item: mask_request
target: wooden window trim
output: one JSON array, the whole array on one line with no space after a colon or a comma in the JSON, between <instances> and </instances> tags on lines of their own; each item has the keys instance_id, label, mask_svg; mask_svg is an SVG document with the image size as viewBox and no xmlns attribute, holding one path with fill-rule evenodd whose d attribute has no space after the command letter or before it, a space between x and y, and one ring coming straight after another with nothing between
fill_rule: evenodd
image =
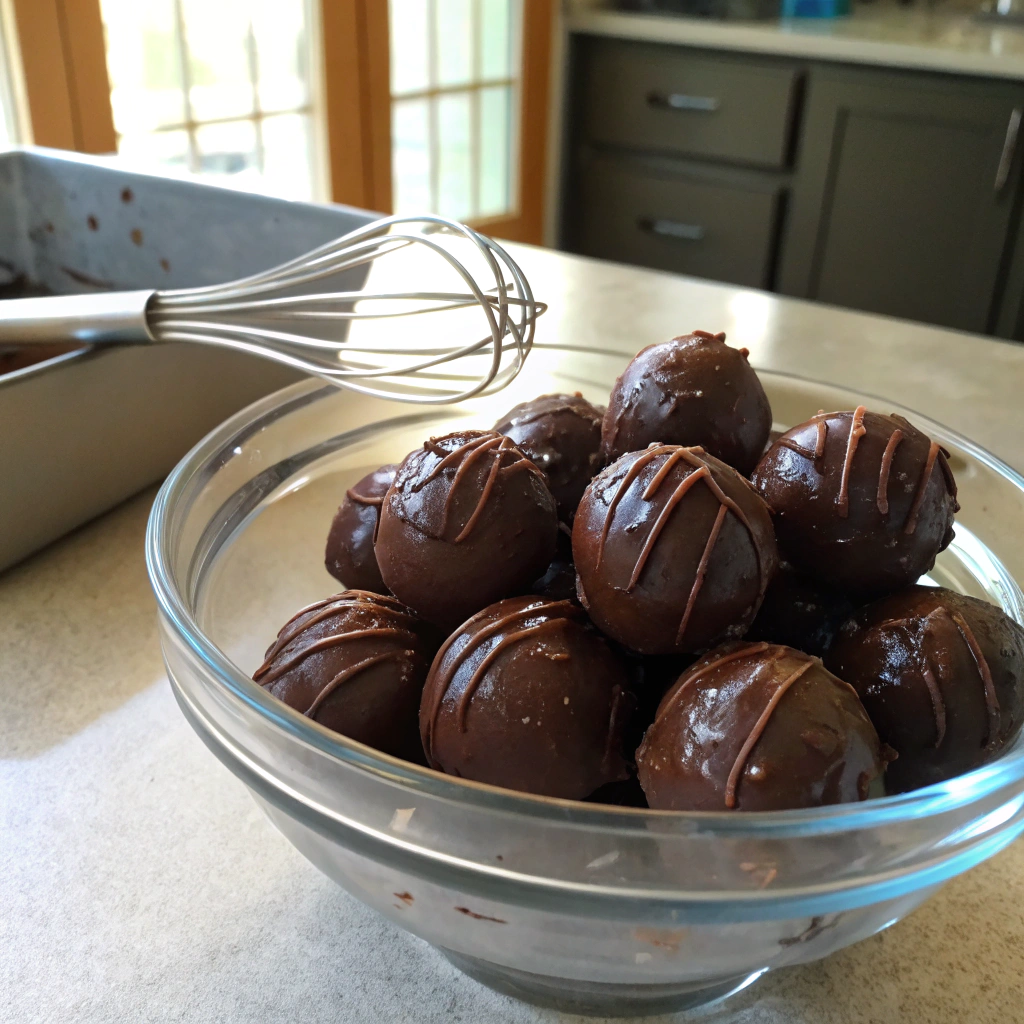
<instances>
[{"instance_id":1,"label":"wooden window trim","mask_svg":"<svg viewBox=\"0 0 1024 1024\"><path fill-rule=\"evenodd\" d=\"M392 211L390 50L387 0L321 0L324 19L324 53L331 56L326 68L333 190L334 201L354 203L384 212ZM516 213L473 222L475 226L489 234L511 240L539 244L543 242L549 139L552 49L558 0L523 0L521 51L520 94ZM426 90L424 94L467 91L463 86L449 90ZM330 32L327 26L329 9L334 20ZM412 93L399 95L396 99L412 98ZM358 140L359 155L350 140ZM359 191L358 181L368 183Z\"/></svg>"},{"instance_id":2,"label":"wooden window trim","mask_svg":"<svg viewBox=\"0 0 1024 1024\"><path fill-rule=\"evenodd\" d=\"M318 5L322 46L321 73L330 197L335 201L386 213L392 210L390 51L388 0L311 0ZM32 136L36 145L94 153L116 153L117 141L113 120L100 0L0 0L11 5ZM552 56L557 0L523 0L518 160L517 207L515 214L476 222L481 229L500 237L538 244L543 240Z\"/></svg>"},{"instance_id":3,"label":"wooden window trim","mask_svg":"<svg viewBox=\"0 0 1024 1024\"><path fill-rule=\"evenodd\" d=\"M386 213L392 210L390 116L390 51L387 0L320 0L324 102L331 197L334 201Z\"/></svg>"},{"instance_id":4,"label":"wooden window trim","mask_svg":"<svg viewBox=\"0 0 1024 1024\"><path fill-rule=\"evenodd\" d=\"M11 0L26 101L34 141L37 145L93 153L112 153L117 149L112 113L103 30L99 0Z\"/></svg>"}]
</instances>

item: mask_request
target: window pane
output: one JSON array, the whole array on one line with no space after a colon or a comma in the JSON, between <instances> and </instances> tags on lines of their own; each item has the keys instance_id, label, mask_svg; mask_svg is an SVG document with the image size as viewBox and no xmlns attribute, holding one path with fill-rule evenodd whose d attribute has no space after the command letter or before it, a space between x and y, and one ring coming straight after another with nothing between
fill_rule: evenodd
<instances>
[{"instance_id":1,"label":"window pane","mask_svg":"<svg viewBox=\"0 0 1024 1024\"><path fill-rule=\"evenodd\" d=\"M518 18L513 19L514 0L479 0L481 7L481 75L483 79L496 79L513 77L519 70L513 66L513 26L518 23Z\"/></svg>"},{"instance_id":2,"label":"window pane","mask_svg":"<svg viewBox=\"0 0 1024 1024\"><path fill-rule=\"evenodd\" d=\"M115 129L122 134L139 133L162 125L181 124L185 118L173 0L102 0L108 49L107 54Z\"/></svg>"},{"instance_id":3,"label":"window pane","mask_svg":"<svg viewBox=\"0 0 1024 1024\"><path fill-rule=\"evenodd\" d=\"M128 163L141 167L158 168L167 173L182 173L188 170L188 134L184 131L168 131L134 135L123 135L119 141L119 153Z\"/></svg>"},{"instance_id":4,"label":"window pane","mask_svg":"<svg viewBox=\"0 0 1024 1024\"><path fill-rule=\"evenodd\" d=\"M251 6L256 47L259 101L262 111L282 111L306 106L310 100L308 84L310 80L309 49L303 5L299 3L283 4L274 0L253 0Z\"/></svg>"},{"instance_id":5,"label":"window pane","mask_svg":"<svg viewBox=\"0 0 1024 1024\"><path fill-rule=\"evenodd\" d=\"M472 0L435 0L437 13L436 37L438 85L457 85L469 82L473 77L473 57L472 34L473 29Z\"/></svg>"},{"instance_id":6,"label":"window pane","mask_svg":"<svg viewBox=\"0 0 1024 1024\"><path fill-rule=\"evenodd\" d=\"M390 0L390 59L391 91L393 95L426 89L429 85L428 56L429 37L428 30L428 18L429 6L426 0Z\"/></svg>"},{"instance_id":7,"label":"window pane","mask_svg":"<svg viewBox=\"0 0 1024 1024\"><path fill-rule=\"evenodd\" d=\"M194 120L201 121L229 117L245 116L253 111L253 93L251 65L255 56L255 47L246 4L239 0L181 0L186 27L189 75L191 82L190 97Z\"/></svg>"},{"instance_id":8,"label":"window pane","mask_svg":"<svg viewBox=\"0 0 1024 1024\"><path fill-rule=\"evenodd\" d=\"M395 212L401 214L430 211L431 206L428 100L400 100L393 103L392 118L392 146L393 202Z\"/></svg>"},{"instance_id":9,"label":"window pane","mask_svg":"<svg viewBox=\"0 0 1024 1024\"><path fill-rule=\"evenodd\" d=\"M313 199L313 190L309 170L312 152L311 126L309 114L286 114L268 118L263 123L263 140L265 156L264 183L268 192L272 194L288 195L297 199Z\"/></svg>"},{"instance_id":10,"label":"window pane","mask_svg":"<svg viewBox=\"0 0 1024 1024\"><path fill-rule=\"evenodd\" d=\"M204 126L196 130L196 140L200 172L225 184L240 188L260 190L260 176L255 125L250 121L237 121L221 124Z\"/></svg>"},{"instance_id":11,"label":"window pane","mask_svg":"<svg viewBox=\"0 0 1024 1024\"><path fill-rule=\"evenodd\" d=\"M10 71L8 44L3 32L3 23L0 19L0 146L7 146L15 144L19 141L17 121Z\"/></svg>"},{"instance_id":12,"label":"window pane","mask_svg":"<svg viewBox=\"0 0 1024 1024\"><path fill-rule=\"evenodd\" d=\"M462 220L470 216L472 212L472 196L470 134L470 97L468 93L441 96L434 101L438 104L439 212L443 215Z\"/></svg>"},{"instance_id":13,"label":"window pane","mask_svg":"<svg viewBox=\"0 0 1024 1024\"><path fill-rule=\"evenodd\" d=\"M311 0L100 0L104 21L116 128L120 136L119 151L138 163L164 170L180 167L241 187L296 198L309 198L320 184L315 172L320 133L312 130L321 111L312 108L310 33L307 18ZM180 128L182 132L149 133L160 127ZM260 113L282 114L258 123ZM221 127L207 122L225 121Z\"/></svg>"},{"instance_id":14,"label":"window pane","mask_svg":"<svg viewBox=\"0 0 1024 1024\"><path fill-rule=\"evenodd\" d=\"M512 208L510 184L512 179L512 161L513 89L509 87L496 87L480 90L481 117L479 208L477 215L481 217L491 217L509 212Z\"/></svg>"}]
</instances>

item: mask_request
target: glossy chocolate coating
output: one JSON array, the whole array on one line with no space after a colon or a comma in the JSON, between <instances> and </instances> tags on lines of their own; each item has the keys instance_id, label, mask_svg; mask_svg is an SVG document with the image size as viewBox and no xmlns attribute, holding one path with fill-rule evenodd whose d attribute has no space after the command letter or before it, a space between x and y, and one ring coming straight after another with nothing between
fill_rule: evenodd
<instances>
[{"instance_id":1,"label":"glossy chocolate coating","mask_svg":"<svg viewBox=\"0 0 1024 1024\"><path fill-rule=\"evenodd\" d=\"M529 593L555 600L576 600L576 571L572 559L571 534L563 524L560 525L555 555L544 574L531 585Z\"/></svg>"},{"instance_id":2,"label":"glossy chocolate coating","mask_svg":"<svg viewBox=\"0 0 1024 1024\"><path fill-rule=\"evenodd\" d=\"M390 591L429 621L450 630L483 607L503 597L525 590L545 572L555 553L558 524L555 501L540 470L508 438L496 432L464 431L430 439L402 462L382 505L375 550L383 581Z\"/></svg>"},{"instance_id":3,"label":"glossy chocolate coating","mask_svg":"<svg viewBox=\"0 0 1024 1024\"><path fill-rule=\"evenodd\" d=\"M575 603L528 596L503 600L482 610L456 630L435 657L423 694L420 715L421 734L429 765L449 774L531 793L582 800L603 785L629 776L621 738L632 704L626 668Z\"/></svg>"},{"instance_id":4,"label":"glossy chocolate coating","mask_svg":"<svg viewBox=\"0 0 1024 1024\"><path fill-rule=\"evenodd\" d=\"M781 564L768 588L760 610L744 639L752 641L761 640L792 647L811 655L823 658L834 640L839 628L854 611L855 605L849 596L795 571L787 564Z\"/></svg>"},{"instance_id":5,"label":"glossy chocolate coating","mask_svg":"<svg viewBox=\"0 0 1024 1024\"><path fill-rule=\"evenodd\" d=\"M652 809L715 811L730 810L763 811L820 806L866 799L871 782L884 771L884 756L880 740L853 688L826 670L818 659L784 646L762 643L733 642L710 651L693 665L666 694L637 754L639 779Z\"/></svg>"},{"instance_id":6,"label":"glossy chocolate coating","mask_svg":"<svg viewBox=\"0 0 1024 1024\"><path fill-rule=\"evenodd\" d=\"M880 735L899 755L885 775L889 793L903 792L960 775L991 760L1018 732L1024 717L1024 629L993 605L940 588L916 586L878 600L858 611L842 628L828 658L829 667L856 688Z\"/></svg>"},{"instance_id":7,"label":"glossy chocolate coating","mask_svg":"<svg viewBox=\"0 0 1024 1024\"><path fill-rule=\"evenodd\" d=\"M645 348L633 358L613 387L602 427L602 454L607 462L629 452L642 450L652 443L698 446L746 475L755 467L763 451L773 422L770 405L760 381L748 361L749 351L725 345L725 335L696 331L691 334Z\"/></svg>"},{"instance_id":8,"label":"glossy chocolate coating","mask_svg":"<svg viewBox=\"0 0 1024 1024\"><path fill-rule=\"evenodd\" d=\"M902 417L868 412L862 406L853 411L822 413L786 433L770 447L753 474L753 483L771 507L781 554L798 570L839 589L870 596L908 586L933 567L936 555L953 539L953 516L958 509L955 484L943 449Z\"/></svg>"},{"instance_id":9,"label":"glossy chocolate coating","mask_svg":"<svg viewBox=\"0 0 1024 1024\"><path fill-rule=\"evenodd\" d=\"M742 636L753 621L778 562L769 510L740 473L697 448L654 444L644 451L624 455L594 479L583 496L573 526L573 552L580 599L600 629L627 647L642 654L695 653L723 640Z\"/></svg>"},{"instance_id":10,"label":"glossy chocolate coating","mask_svg":"<svg viewBox=\"0 0 1024 1024\"><path fill-rule=\"evenodd\" d=\"M331 524L325 551L325 567L332 576L348 588L365 590L377 593L387 593L374 553L373 545L379 519L379 512L383 499L393 480L397 467L393 465L385 465L365 476L348 491Z\"/></svg>"},{"instance_id":11,"label":"glossy chocolate coating","mask_svg":"<svg viewBox=\"0 0 1024 1024\"><path fill-rule=\"evenodd\" d=\"M597 408L577 393L546 395L517 405L495 424L494 430L511 438L522 451L544 472L557 503L559 517L570 524L586 486L601 467L600 445L603 409Z\"/></svg>"},{"instance_id":12,"label":"glossy chocolate coating","mask_svg":"<svg viewBox=\"0 0 1024 1024\"><path fill-rule=\"evenodd\" d=\"M418 711L422 689L437 642L435 631L394 598L357 590L348 590L302 609L285 624L253 678L277 698L322 725L386 753L423 763L418 726Z\"/></svg>"}]
</instances>

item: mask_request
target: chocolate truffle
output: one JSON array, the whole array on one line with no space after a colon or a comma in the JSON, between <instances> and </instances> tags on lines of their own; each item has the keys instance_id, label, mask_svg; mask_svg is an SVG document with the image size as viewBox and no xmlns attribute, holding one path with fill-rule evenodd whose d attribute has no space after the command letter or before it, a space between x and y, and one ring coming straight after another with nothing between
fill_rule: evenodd
<instances>
[{"instance_id":1,"label":"chocolate truffle","mask_svg":"<svg viewBox=\"0 0 1024 1024\"><path fill-rule=\"evenodd\" d=\"M779 568L768 588L760 610L744 639L754 641L761 640L792 647L811 655L823 657L829 649L839 628L854 611L855 605L849 596L799 573L784 563Z\"/></svg>"},{"instance_id":2,"label":"chocolate truffle","mask_svg":"<svg viewBox=\"0 0 1024 1024\"><path fill-rule=\"evenodd\" d=\"M742 636L753 621L778 562L769 511L750 485L738 472L698 448L654 444L644 451L624 455L594 479L583 496L574 522L573 547L580 599L599 628L624 646L643 654L695 653L723 640Z\"/></svg>"},{"instance_id":3,"label":"chocolate truffle","mask_svg":"<svg viewBox=\"0 0 1024 1024\"><path fill-rule=\"evenodd\" d=\"M886 790L895 794L938 782L974 769L994 757L1019 732L1024 712L1024 630L994 605L944 589L916 586L878 600L858 611L842 628L828 658L829 667L855 687L880 735L899 755L886 774Z\"/></svg>"},{"instance_id":4,"label":"chocolate truffle","mask_svg":"<svg viewBox=\"0 0 1024 1024\"><path fill-rule=\"evenodd\" d=\"M733 642L710 651L685 672L665 696L637 754L638 776L651 808L673 810L734 810L763 811L820 806L866 799L871 782L883 772L886 753L854 689L826 670L818 659L787 647L765 643Z\"/></svg>"},{"instance_id":5,"label":"chocolate truffle","mask_svg":"<svg viewBox=\"0 0 1024 1024\"><path fill-rule=\"evenodd\" d=\"M470 430L430 439L402 462L382 505L375 550L383 581L390 591L429 621L450 630L484 606L510 594L523 591L546 570L555 553L558 524L555 501L541 472L508 437L497 433Z\"/></svg>"},{"instance_id":6,"label":"chocolate truffle","mask_svg":"<svg viewBox=\"0 0 1024 1024\"><path fill-rule=\"evenodd\" d=\"M544 574L534 582L530 588L530 593L554 600L576 600L576 570L572 561L571 536L564 524L560 525L555 555Z\"/></svg>"},{"instance_id":7,"label":"chocolate truffle","mask_svg":"<svg viewBox=\"0 0 1024 1024\"><path fill-rule=\"evenodd\" d=\"M725 345L725 335L697 331L644 349L634 357L614 385L602 426L602 454L607 462L628 452L641 450L653 442L703 447L708 453L748 475L763 453L772 423L771 407L760 381L748 362L749 350Z\"/></svg>"},{"instance_id":8,"label":"chocolate truffle","mask_svg":"<svg viewBox=\"0 0 1024 1024\"><path fill-rule=\"evenodd\" d=\"M383 752L423 763L418 726L418 710L422 689L437 642L434 631L394 598L357 590L349 590L303 608L284 625L253 678L277 698L322 725Z\"/></svg>"},{"instance_id":9,"label":"chocolate truffle","mask_svg":"<svg viewBox=\"0 0 1024 1024\"><path fill-rule=\"evenodd\" d=\"M621 740L632 704L626 668L601 636L587 624L583 611L575 603L528 596L503 600L480 611L456 630L435 657L423 694L420 712L421 734L429 765L449 774L535 794L582 800L606 783L629 778Z\"/></svg>"},{"instance_id":10,"label":"chocolate truffle","mask_svg":"<svg viewBox=\"0 0 1024 1024\"><path fill-rule=\"evenodd\" d=\"M557 502L559 517L570 524L586 486L601 467L600 445L603 410L592 405L579 393L572 395L560 394L546 395L515 406L493 427L496 431L509 437L545 474L551 491Z\"/></svg>"},{"instance_id":11,"label":"chocolate truffle","mask_svg":"<svg viewBox=\"0 0 1024 1024\"><path fill-rule=\"evenodd\" d=\"M325 565L329 573L346 587L380 593L386 592L373 549L373 545L379 519L379 509L395 475L396 465L385 465L367 475L346 492L345 498L335 515L328 536L325 554Z\"/></svg>"},{"instance_id":12,"label":"chocolate truffle","mask_svg":"<svg viewBox=\"0 0 1024 1024\"><path fill-rule=\"evenodd\" d=\"M958 508L956 486L943 449L901 416L875 414L860 406L854 411L821 413L784 434L770 448L753 473L753 483L771 508L781 555L799 571L835 587L869 597L909 585L933 567L937 553L945 548L953 537L953 517Z\"/></svg>"}]
</instances>

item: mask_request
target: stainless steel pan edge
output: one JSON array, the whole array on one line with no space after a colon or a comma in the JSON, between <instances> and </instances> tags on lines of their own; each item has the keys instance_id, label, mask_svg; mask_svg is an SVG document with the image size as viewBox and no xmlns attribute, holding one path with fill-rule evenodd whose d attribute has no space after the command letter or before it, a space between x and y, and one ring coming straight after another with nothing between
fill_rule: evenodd
<instances>
[{"instance_id":1,"label":"stainless steel pan edge","mask_svg":"<svg viewBox=\"0 0 1024 1024\"><path fill-rule=\"evenodd\" d=\"M0 377L0 571L164 476L195 442L229 415L253 401L296 380L297 374L249 356L182 345L75 351ZM28 148L0 153L0 268L11 274L19 272L59 293L100 291L105 288L190 287L235 278L284 261L373 219L377 215L349 208L289 202L198 183L125 171L109 160ZM347 283L359 288L365 275L356 272Z\"/></svg>"}]
</instances>

